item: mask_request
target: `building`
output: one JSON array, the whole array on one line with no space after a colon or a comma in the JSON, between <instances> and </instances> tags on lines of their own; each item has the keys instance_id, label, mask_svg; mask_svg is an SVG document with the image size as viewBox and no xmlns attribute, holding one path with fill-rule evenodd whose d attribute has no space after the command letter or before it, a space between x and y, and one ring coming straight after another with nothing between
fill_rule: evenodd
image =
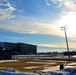
<instances>
[{"instance_id":1,"label":"building","mask_svg":"<svg viewBox=\"0 0 76 75\"><path fill-rule=\"evenodd\" d=\"M22 43L17 43L5 42L0 42L0 47L4 47L6 50L10 51L12 48L13 52L18 52L18 53L23 55L26 54L36 54L37 52L37 45L28 44Z\"/></svg>"},{"instance_id":2,"label":"building","mask_svg":"<svg viewBox=\"0 0 76 75\"><path fill-rule=\"evenodd\" d=\"M68 52L63 52L63 53L65 56L70 55L76 55L76 51L70 51L68 55Z\"/></svg>"},{"instance_id":3,"label":"building","mask_svg":"<svg viewBox=\"0 0 76 75\"><path fill-rule=\"evenodd\" d=\"M6 42L0 42L0 47L3 47L7 50L11 50L12 48L16 47L17 44L16 43Z\"/></svg>"},{"instance_id":4,"label":"building","mask_svg":"<svg viewBox=\"0 0 76 75\"><path fill-rule=\"evenodd\" d=\"M17 43L17 50L16 51L23 55L26 54L36 54L37 52L37 46L35 45L22 43Z\"/></svg>"},{"instance_id":5,"label":"building","mask_svg":"<svg viewBox=\"0 0 76 75\"><path fill-rule=\"evenodd\" d=\"M0 60L4 60L3 59L5 60L12 59L12 50L8 51L7 49L6 51L4 47L0 47Z\"/></svg>"},{"instance_id":6,"label":"building","mask_svg":"<svg viewBox=\"0 0 76 75\"><path fill-rule=\"evenodd\" d=\"M4 42L0 42L0 49L1 47L0 54L0 59L11 59L12 57L12 55L21 55L32 54L36 54L37 52L37 45L28 44L22 43L18 43ZM5 50L2 50L2 48L5 48Z\"/></svg>"}]
</instances>

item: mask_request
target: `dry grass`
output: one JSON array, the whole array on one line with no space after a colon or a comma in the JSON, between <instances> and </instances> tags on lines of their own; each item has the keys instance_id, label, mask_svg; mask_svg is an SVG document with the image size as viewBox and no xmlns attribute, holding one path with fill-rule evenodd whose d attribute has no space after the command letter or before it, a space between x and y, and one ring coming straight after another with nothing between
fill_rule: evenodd
<instances>
[{"instance_id":1,"label":"dry grass","mask_svg":"<svg viewBox=\"0 0 76 75\"><path fill-rule=\"evenodd\" d=\"M39 70L43 70L46 65L46 67L57 66L61 64L66 64L66 62L60 61L62 62L57 61L53 61L39 60L19 60L15 62L8 62L0 63L0 69L4 69L9 68L9 67L14 68L19 71L25 71L23 72L30 71ZM28 68L29 66L30 68ZM31 67L32 67L33 68L31 68Z\"/></svg>"}]
</instances>

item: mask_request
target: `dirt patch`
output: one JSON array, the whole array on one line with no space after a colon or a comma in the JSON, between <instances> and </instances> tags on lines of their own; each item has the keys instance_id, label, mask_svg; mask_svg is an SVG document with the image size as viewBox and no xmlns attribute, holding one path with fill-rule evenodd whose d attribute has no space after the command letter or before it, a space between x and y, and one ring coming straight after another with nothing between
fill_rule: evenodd
<instances>
[{"instance_id":1,"label":"dirt patch","mask_svg":"<svg viewBox=\"0 0 76 75\"><path fill-rule=\"evenodd\" d=\"M43 70L46 68L44 67L50 67L59 66L61 64L66 64L68 62L64 61L66 62L62 61L60 61L60 62L56 60L57 61L53 61L47 60L49 61L43 60L17 60L19 61L11 62L13 61L8 62L4 62L0 63L0 69L5 69L11 67L9 68L13 68L19 71L24 71L22 72L30 71ZM73 64L73 66L76 66L76 65Z\"/></svg>"}]
</instances>

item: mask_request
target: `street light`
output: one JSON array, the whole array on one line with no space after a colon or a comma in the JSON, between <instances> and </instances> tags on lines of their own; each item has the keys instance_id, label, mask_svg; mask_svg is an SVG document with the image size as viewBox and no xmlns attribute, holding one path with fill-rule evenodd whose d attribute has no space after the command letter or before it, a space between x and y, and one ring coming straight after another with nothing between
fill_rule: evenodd
<instances>
[{"instance_id":1,"label":"street light","mask_svg":"<svg viewBox=\"0 0 76 75\"><path fill-rule=\"evenodd\" d=\"M67 36L66 32L67 26L63 26L62 25L61 30L64 30L66 42L68 54L68 60L70 63L70 57L69 48Z\"/></svg>"}]
</instances>

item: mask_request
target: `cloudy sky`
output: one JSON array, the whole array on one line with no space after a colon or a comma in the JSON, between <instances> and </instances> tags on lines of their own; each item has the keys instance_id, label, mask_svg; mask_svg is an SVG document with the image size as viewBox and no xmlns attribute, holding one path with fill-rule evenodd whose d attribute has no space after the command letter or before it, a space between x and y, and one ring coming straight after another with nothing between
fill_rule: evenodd
<instances>
[{"instance_id":1,"label":"cloudy sky","mask_svg":"<svg viewBox=\"0 0 76 75\"><path fill-rule=\"evenodd\" d=\"M61 27L63 26L67 26L68 29L66 30L67 32L68 39L70 51L71 49L72 51L76 50L76 0L0 0L0 41L3 42L21 42L31 44L37 45L37 51L39 52L43 52L60 51L67 51L66 48L66 44L65 40L64 29L62 32Z\"/></svg>"}]
</instances>

